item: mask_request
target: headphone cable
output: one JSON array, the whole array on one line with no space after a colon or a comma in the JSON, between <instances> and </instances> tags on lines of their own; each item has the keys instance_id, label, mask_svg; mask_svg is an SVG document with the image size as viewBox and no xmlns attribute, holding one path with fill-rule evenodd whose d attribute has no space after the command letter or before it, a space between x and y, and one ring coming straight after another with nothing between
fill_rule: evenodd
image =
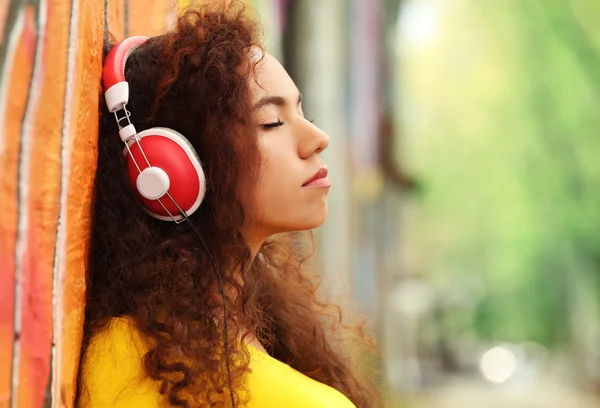
<instances>
[{"instance_id":1,"label":"headphone cable","mask_svg":"<svg viewBox=\"0 0 600 408\"><path fill-rule=\"evenodd\" d=\"M187 215L185 211L181 211L181 214L191 227L200 240L200 241L206 252L214 269L218 281L223 302L224 324L224 334L225 352L226 366L229 388L232 407L233 408L235 407L235 400L233 391L229 355L229 345L227 312L227 305L226 307L227 300L221 275L218 267L204 239L194 224Z\"/></svg>"}]
</instances>

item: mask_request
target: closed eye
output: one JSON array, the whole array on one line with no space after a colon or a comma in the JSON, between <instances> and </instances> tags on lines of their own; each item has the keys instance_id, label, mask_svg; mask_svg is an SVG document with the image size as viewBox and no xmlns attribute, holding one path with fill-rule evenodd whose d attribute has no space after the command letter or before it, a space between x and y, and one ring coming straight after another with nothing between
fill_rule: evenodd
<instances>
[{"instance_id":1,"label":"closed eye","mask_svg":"<svg viewBox=\"0 0 600 408\"><path fill-rule=\"evenodd\" d=\"M283 125L283 122L279 120L276 122L264 124L261 125L262 128L269 129L275 128Z\"/></svg>"}]
</instances>

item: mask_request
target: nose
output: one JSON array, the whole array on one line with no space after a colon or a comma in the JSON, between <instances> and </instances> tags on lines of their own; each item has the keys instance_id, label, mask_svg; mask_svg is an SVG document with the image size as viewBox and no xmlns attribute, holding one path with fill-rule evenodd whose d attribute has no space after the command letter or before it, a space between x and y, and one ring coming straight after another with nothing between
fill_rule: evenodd
<instances>
[{"instance_id":1,"label":"nose","mask_svg":"<svg viewBox=\"0 0 600 408\"><path fill-rule=\"evenodd\" d=\"M319 154L327 148L329 144L329 136L321 129L309 121L305 120L306 126L301 132L304 136L300 144L300 155L303 159L311 157L314 154Z\"/></svg>"}]
</instances>

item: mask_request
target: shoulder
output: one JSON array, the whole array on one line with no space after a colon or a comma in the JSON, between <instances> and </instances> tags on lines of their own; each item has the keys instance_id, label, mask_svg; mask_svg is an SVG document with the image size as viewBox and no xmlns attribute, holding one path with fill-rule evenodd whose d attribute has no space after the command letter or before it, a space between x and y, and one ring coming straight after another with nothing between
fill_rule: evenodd
<instances>
[{"instance_id":1,"label":"shoulder","mask_svg":"<svg viewBox=\"0 0 600 408\"><path fill-rule=\"evenodd\" d=\"M104 328L89 339L88 345L84 353L80 373L80 400L79 407L158 407L161 396L158 391L158 384L145 376L143 368L143 358L150 346L148 342L135 326L132 320L125 318L115 318L110 320Z\"/></svg>"},{"instance_id":2,"label":"shoulder","mask_svg":"<svg viewBox=\"0 0 600 408\"><path fill-rule=\"evenodd\" d=\"M86 352L87 362L92 363L99 361L107 363L110 361L121 362L136 362L142 359L150 347L147 339L141 333L131 318L123 317L110 319L104 327L90 338Z\"/></svg>"},{"instance_id":3,"label":"shoulder","mask_svg":"<svg viewBox=\"0 0 600 408\"><path fill-rule=\"evenodd\" d=\"M126 352L128 354L133 352L137 355L142 355L146 353L149 348L148 343L137 327L132 319L127 317L111 318L104 327L90 338L87 350L91 353L111 351L118 353Z\"/></svg>"}]
</instances>

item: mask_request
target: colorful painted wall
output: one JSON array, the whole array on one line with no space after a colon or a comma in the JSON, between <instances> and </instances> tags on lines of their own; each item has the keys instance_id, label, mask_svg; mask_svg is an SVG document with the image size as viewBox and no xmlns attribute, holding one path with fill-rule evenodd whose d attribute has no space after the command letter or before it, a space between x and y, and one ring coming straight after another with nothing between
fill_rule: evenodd
<instances>
[{"instance_id":1,"label":"colorful painted wall","mask_svg":"<svg viewBox=\"0 0 600 408\"><path fill-rule=\"evenodd\" d=\"M85 276L91 193L96 157L97 121L103 40L120 39L126 35L151 34L163 31L176 12L175 0L2 0L0 4L0 338L0 407L71 407L73 403L84 309Z\"/></svg>"}]
</instances>

